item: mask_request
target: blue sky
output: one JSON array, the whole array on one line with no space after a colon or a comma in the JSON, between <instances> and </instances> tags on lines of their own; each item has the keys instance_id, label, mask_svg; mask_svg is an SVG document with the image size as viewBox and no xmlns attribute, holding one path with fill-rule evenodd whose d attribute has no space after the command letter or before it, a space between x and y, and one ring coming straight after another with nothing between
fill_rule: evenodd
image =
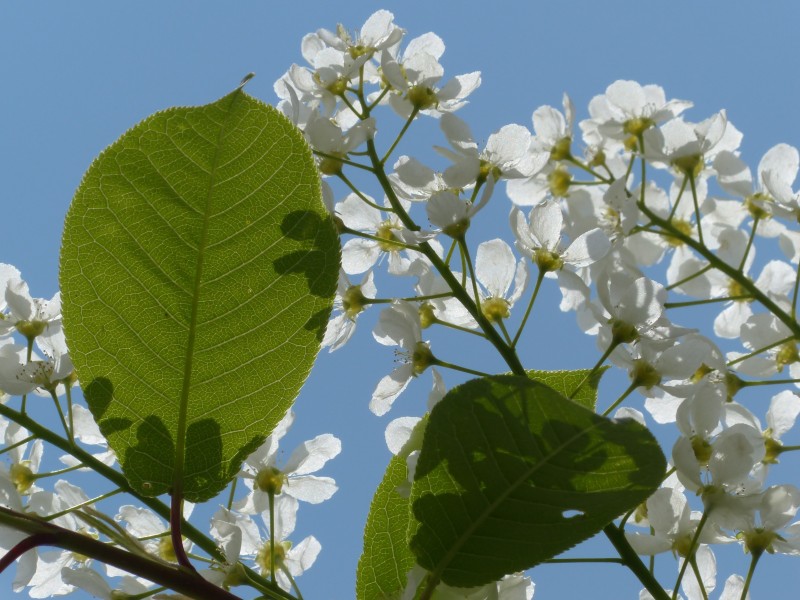
<instances>
[{"instance_id":1,"label":"blue sky","mask_svg":"<svg viewBox=\"0 0 800 600\"><path fill-rule=\"evenodd\" d=\"M669 97L692 100L696 105L687 118L698 121L722 108L745 135L741 155L753 167L768 148L779 142L800 145L800 79L795 75L800 46L796 30L800 9L794 2L697 1L647 2L630 0L554 2L404 2L220 2L175 0L167 2L3 2L0 6L0 206L4 228L0 243L0 262L16 264L36 295L49 297L56 291L60 233L70 200L92 158L134 124L162 107L210 103L234 88L248 71L256 72L246 91L273 104L272 84L293 62L302 63L299 47L303 34L341 22L355 31L377 7L392 10L410 38L434 30L448 45L442 62L448 76L480 69L483 83L461 114L480 141L508 122L530 126L531 112L541 104L560 106L562 92L569 92L582 119L589 100L619 78L663 85ZM337 354L322 354L297 403L298 423L285 441L287 457L294 444L327 431L343 439L343 453L324 471L338 480L341 490L326 505L301 507L297 539L313 531L324 547L318 562L300 581L305 598L351 598L368 503L390 456L382 440L388 418L422 412L430 381L427 376L416 380L387 418L377 419L366 408L375 383L392 368L393 352L376 345L368 334L379 312L372 308L359 324L357 339ZM523 361L535 369L585 368L597 360L593 342L580 335L571 315L558 314L556 292L547 290L534 311L548 316L533 322ZM571 598L586 593L601 598L637 597L639 583L618 567L551 566L534 570L538 598ZM769 597L797 578L790 559L766 557L755 578L753 597ZM425 145L421 150L407 144L401 151L428 158L430 143L443 143L435 123L427 119L410 139ZM481 226L480 235L508 238L504 204ZM746 561L737 547L721 558L720 573L746 572ZM503 369L498 361L480 349L468 358L486 369ZM455 337L437 340L443 358L458 358ZM610 550L602 543L588 546L585 555L602 556ZM395 127L396 119L387 111L383 117ZM619 393L610 383L607 398ZM492 203L508 202L498 193Z\"/></svg>"}]
</instances>

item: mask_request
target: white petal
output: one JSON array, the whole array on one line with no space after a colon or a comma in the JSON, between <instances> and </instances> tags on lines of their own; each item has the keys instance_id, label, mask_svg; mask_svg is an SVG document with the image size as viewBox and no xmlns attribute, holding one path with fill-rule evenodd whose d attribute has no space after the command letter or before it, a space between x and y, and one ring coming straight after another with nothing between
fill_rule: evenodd
<instances>
[{"instance_id":1,"label":"white petal","mask_svg":"<svg viewBox=\"0 0 800 600\"><path fill-rule=\"evenodd\" d=\"M333 479L328 477L319 477L311 475L290 478L284 485L283 491L300 500L313 504L317 504L329 499L338 489Z\"/></svg>"},{"instance_id":2,"label":"white petal","mask_svg":"<svg viewBox=\"0 0 800 600\"><path fill-rule=\"evenodd\" d=\"M539 241L540 246L550 251L557 251L561 235L563 222L563 216L560 204L556 201L549 201L545 203L534 207L531 211L529 220L531 233L534 238Z\"/></svg>"},{"instance_id":3,"label":"white petal","mask_svg":"<svg viewBox=\"0 0 800 600\"><path fill-rule=\"evenodd\" d=\"M479 244L476 256L476 275L478 280L486 289L491 297L504 298L515 276L516 261L512 251L506 242L498 238Z\"/></svg>"},{"instance_id":4,"label":"white petal","mask_svg":"<svg viewBox=\"0 0 800 600\"><path fill-rule=\"evenodd\" d=\"M606 234L599 227L582 234L576 238L562 255L563 261L577 268L584 267L594 263L606 256L611 247L610 242Z\"/></svg>"},{"instance_id":5,"label":"white petal","mask_svg":"<svg viewBox=\"0 0 800 600\"><path fill-rule=\"evenodd\" d=\"M645 93L642 87L638 82L625 80L619 80L609 85L606 91L606 96L608 100L622 110L628 118L635 117L644 116L643 110L647 104Z\"/></svg>"},{"instance_id":6,"label":"white petal","mask_svg":"<svg viewBox=\"0 0 800 600\"><path fill-rule=\"evenodd\" d=\"M369 406L370 410L377 416L381 416L389 411L394 401L407 386L411 379L413 372L413 366L409 363L400 366L393 370L391 374L381 379L373 393Z\"/></svg>"},{"instance_id":7,"label":"white petal","mask_svg":"<svg viewBox=\"0 0 800 600\"><path fill-rule=\"evenodd\" d=\"M348 274L357 274L365 272L373 266L377 261L382 251L377 242L373 240L361 238L355 238L347 241L342 249L342 269Z\"/></svg>"},{"instance_id":8,"label":"white petal","mask_svg":"<svg viewBox=\"0 0 800 600\"><path fill-rule=\"evenodd\" d=\"M527 152L531 136L527 128L520 125L512 124L503 127L496 133L490 135L487 141L486 148L487 159L493 164L503 168L504 165L512 165L517 161L523 158Z\"/></svg>"},{"instance_id":9,"label":"white petal","mask_svg":"<svg viewBox=\"0 0 800 600\"><path fill-rule=\"evenodd\" d=\"M321 545L317 539L313 536L308 536L295 546L287 553L286 562L287 567L294 577L301 574L312 566L321 550Z\"/></svg>"},{"instance_id":10,"label":"white petal","mask_svg":"<svg viewBox=\"0 0 800 600\"><path fill-rule=\"evenodd\" d=\"M768 426L771 429L772 437L779 439L793 427L800 411L800 398L793 392L788 390L784 390L772 398L767 414L766 418Z\"/></svg>"},{"instance_id":11,"label":"white petal","mask_svg":"<svg viewBox=\"0 0 800 600\"><path fill-rule=\"evenodd\" d=\"M458 117L450 113L442 115L440 122L440 126L448 141L452 146L467 155L472 154L477 158L477 153L475 150L477 146L467 123Z\"/></svg>"},{"instance_id":12,"label":"white petal","mask_svg":"<svg viewBox=\"0 0 800 600\"><path fill-rule=\"evenodd\" d=\"M400 417L390 422L385 431L385 440L388 448L393 455L398 455L410 438L415 426L422 420L417 417Z\"/></svg>"},{"instance_id":13,"label":"white petal","mask_svg":"<svg viewBox=\"0 0 800 600\"><path fill-rule=\"evenodd\" d=\"M337 438L330 434L322 434L309 441L307 441L295 449L285 465L284 472L288 474L304 475L315 472L322 468L327 461L337 456L341 451L341 441Z\"/></svg>"}]
</instances>

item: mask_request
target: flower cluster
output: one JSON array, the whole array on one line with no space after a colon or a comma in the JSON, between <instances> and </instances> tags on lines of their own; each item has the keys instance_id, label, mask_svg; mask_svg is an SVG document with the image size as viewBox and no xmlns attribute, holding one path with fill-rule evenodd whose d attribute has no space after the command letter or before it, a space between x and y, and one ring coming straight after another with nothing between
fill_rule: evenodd
<instances>
[{"instance_id":1,"label":"flower cluster","mask_svg":"<svg viewBox=\"0 0 800 600\"><path fill-rule=\"evenodd\" d=\"M580 329L596 338L601 357L594 369L609 361L627 372L630 387L604 411L608 415L636 390L645 397L644 407L656 424L676 424L672 453L675 475L641 510L646 516L631 524L650 527L651 534L630 533L630 541L642 555L671 550L678 557L684 594L691 598L703 598L717 583L712 545L738 541L757 560L765 551L798 554L797 488L785 483L770 484L769 468L795 447L783 444L799 413L800 327L795 317L800 264L800 235L796 230L800 194L793 189L800 161L797 149L782 143L767 151L754 176L738 155L742 136L722 111L696 123L685 118L693 103L667 97L662 87L618 80L589 102L588 117L580 122L566 94L561 109L545 105L533 111L531 129L519 124L503 125L480 147L467 124L455 115L481 81L478 73L458 76L441 85L444 43L432 33L409 40L386 10L371 15L358 35L322 30L303 39L304 66L293 65L275 85L281 108L305 134L328 181L338 180L346 196L339 202L326 182L329 206L345 239L337 308L324 342L334 352L353 335L357 318L372 304L385 304L373 334L379 344L397 346L400 365L378 382L369 407L376 415L384 415L411 380L433 366L480 375L473 367L445 361L425 334L435 325L478 335L497 347L512 370L542 280L553 279L562 295L561 310L574 312ZM406 131L423 116L436 118L447 143L434 149L447 162L437 169L410 155L394 156ZM490 200L502 181L509 200L510 230L502 238L475 241L469 233L471 223ZM393 452L408 455L411 480L418 441L411 443L416 418L403 417L390 424L386 435ZM703 332L673 322L674 310L693 305L710 316L711 331ZM746 390L775 385L764 428L748 403ZM399 134L378 144L385 131L374 115L386 103L402 118ZM375 174L383 198L379 201L353 184L348 172L358 169ZM403 297L379 295L387 275L407 279L410 292ZM781 254L756 261L756 240L777 240ZM447 386L434 368L434 384L428 407L443 396ZM703 512L691 512L687 491L700 497ZM624 405L617 414L644 420L642 412ZM732 589L750 586L737 576L728 581ZM364 273L361 283L353 284L349 277Z\"/></svg>"}]
</instances>

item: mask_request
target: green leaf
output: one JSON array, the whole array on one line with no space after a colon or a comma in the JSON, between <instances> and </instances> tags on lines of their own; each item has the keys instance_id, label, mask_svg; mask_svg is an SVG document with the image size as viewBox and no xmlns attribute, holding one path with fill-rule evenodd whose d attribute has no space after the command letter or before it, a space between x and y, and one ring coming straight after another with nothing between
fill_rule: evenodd
<instances>
[{"instance_id":1,"label":"green leaf","mask_svg":"<svg viewBox=\"0 0 800 600\"><path fill-rule=\"evenodd\" d=\"M545 371L537 370L530 370L526 371L529 378L547 385L568 399L573 392L591 373L591 369L581 369L579 370ZM596 410L596 404L600 379L609 367L603 366L595 371L578 392L572 400L592 411Z\"/></svg>"},{"instance_id":2,"label":"green leaf","mask_svg":"<svg viewBox=\"0 0 800 600\"><path fill-rule=\"evenodd\" d=\"M641 503L659 486L666 468L665 458L650 431L632 420L612 421L571 402L548 387L523 377L502 376L472 380L450 391L431 412L415 474L411 498L414 519L409 532L410 545L420 564L430 572L432 585L440 580L452 586L467 587L487 584L511 572L522 571L555 556L595 534L615 518Z\"/></svg>"},{"instance_id":3,"label":"green leaf","mask_svg":"<svg viewBox=\"0 0 800 600\"><path fill-rule=\"evenodd\" d=\"M265 439L293 402L316 357L332 305L339 269L339 244L334 225L322 205L320 183L310 150L297 129L280 113L238 89L216 102L202 107L173 108L152 115L126 133L93 162L76 193L66 219L61 258L64 326L71 352L91 410L134 489L143 494L182 493L187 500L201 501L216 495L237 472L243 459Z\"/></svg>"},{"instance_id":4,"label":"green leaf","mask_svg":"<svg viewBox=\"0 0 800 600\"><path fill-rule=\"evenodd\" d=\"M390 462L383 479L377 489L372 502L366 524L364 536L364 550L357 567L356 596L358 600L383 600L400 598L406 584L407 573L416 563L416 559L408 547L407 534L410 518L410 500L397 492L398 488L408 488L406 460L403 456L394 456Z\"/></svg>"}]
</instances>

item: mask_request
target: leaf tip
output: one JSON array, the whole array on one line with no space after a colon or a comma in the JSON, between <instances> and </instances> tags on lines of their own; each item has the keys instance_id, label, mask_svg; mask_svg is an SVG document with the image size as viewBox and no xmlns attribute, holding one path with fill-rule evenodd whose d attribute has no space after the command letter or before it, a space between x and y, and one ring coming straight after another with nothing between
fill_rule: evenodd
<instances>
[{"instance_id":1,"label":"leaf tip","mask_svg":"<svg viewBox=\"0 0 800 600\"><path fill-rule=\"evenodd\" d=\"M248 72L242 79L237 89L242 89L251 79L255 77L255 73L253 72Z\"/></svg>"}]
</instances>

